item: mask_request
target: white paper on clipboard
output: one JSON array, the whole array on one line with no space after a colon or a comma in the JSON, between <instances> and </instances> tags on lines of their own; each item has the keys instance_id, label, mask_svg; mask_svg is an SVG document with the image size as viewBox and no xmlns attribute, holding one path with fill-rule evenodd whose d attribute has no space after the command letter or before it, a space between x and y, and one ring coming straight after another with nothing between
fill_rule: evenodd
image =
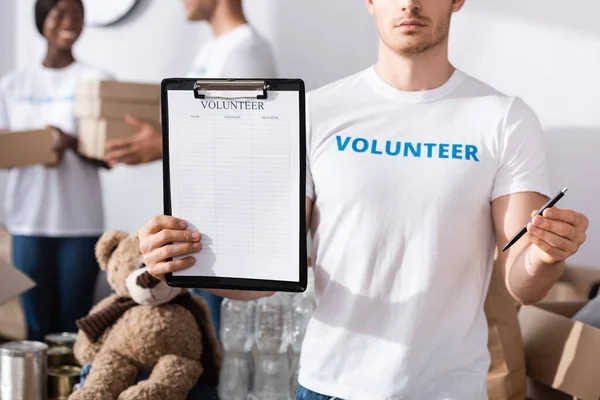
<instances>
[{"instance_id":1,"label":"white paper on clipboard","mask_svg":"<svg viewBox=\"0 0 600 400\"><path fill-rule=\"evenodd\" d=\"M300 241L298 230L300 222L300 176L300 134L299 93L294 91L270 91L267 99L243 98L243 93L213 93L205 99L195 98L192 91L168 90L168 135L171 205L172 215L186 220L194 228L202 233L202 250L194 255L197 261L192 268L174 273L174 276L218 277L299 282Z\"/></svg>"}]
</instances>

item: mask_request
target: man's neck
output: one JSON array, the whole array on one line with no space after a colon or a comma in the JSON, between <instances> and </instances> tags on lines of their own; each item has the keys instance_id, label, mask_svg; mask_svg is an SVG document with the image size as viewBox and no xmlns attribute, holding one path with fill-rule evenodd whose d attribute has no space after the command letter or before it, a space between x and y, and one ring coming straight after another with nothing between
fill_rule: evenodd
<instances>
[{"instance_id":1,"label":"man's neck","mask_svg":"<svg viewBox=\"0 0 600 400\"><path fill-rule=\"evenodd\" d=\"M448 46L447 42L441 43L436 47L418 55L412 56L407 56L399 55L391 50L382 42L380 42L379 59L375 66L375 70L379 77L391 86L399 90L406 91L421 91L434 89L440 87L449 80L455 69L448 60Z\"/></svg>"},{"instance_id":2,"label":"man's neck","mask_svg":"<svg viewBox=\"0 0 600 400\"><path fill-rule=\"evenodd\" d=\"M230 32L240 26L247 23L241 3L225 1L220 1L211 19L208 21L211 27L214 36L218 37Z\"/></svg>"}]
</instances>

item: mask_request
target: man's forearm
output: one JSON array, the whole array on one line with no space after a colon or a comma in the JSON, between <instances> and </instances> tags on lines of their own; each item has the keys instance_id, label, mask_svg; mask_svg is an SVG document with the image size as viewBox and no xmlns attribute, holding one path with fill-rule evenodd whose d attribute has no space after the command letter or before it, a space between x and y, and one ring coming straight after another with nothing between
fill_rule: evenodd
<instances>
[{"instance_id":1,"label":"man's forearm","mask_svg":"<svg viewBox=\"0 0 600 400\"><path fill-rule=\"evenodd\" d=\"M559 280L563 273L564 269L564 261L549 265L544 263L532 254L530 245L525 248L514 260L511 265L507 265L507 273L506 284L513 297L522 304L531 304L542 300L555 283Z\"/></svg>"}]
</instances>

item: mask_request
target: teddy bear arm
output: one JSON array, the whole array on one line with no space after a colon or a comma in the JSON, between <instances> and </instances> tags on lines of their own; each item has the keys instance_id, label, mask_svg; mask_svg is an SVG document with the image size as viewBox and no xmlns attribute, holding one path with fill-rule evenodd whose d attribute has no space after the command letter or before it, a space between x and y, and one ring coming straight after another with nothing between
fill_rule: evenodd
<instances>
[{"instance_id":1,"label":"teddy bear arm","mask_svg":"<svg viewBox=\"0 0 600 400\"><path fill-rule=\"evenodd\" d=\"M103 349L97 354L92 367L83 387L73 393L69 400L94 400L105 397L111 399L115 399L123 392L135 384L135 380L139 370L130 358L111 350Z\"/></svg>"},{"instance_id":2,"label":"teddy bear arm","mask_svg":"<svg viewBox=\"0 0 600 400\"><path fill-rule=\"evenodd\" d=\"M189 391L193 388L202 373L202 364L198 361L175 355L166 355L161 357L153 368L149 379L140 382L135 386L131 387L120 395L118 400L133 400L137 399L158 400L162 400L166 398L170 400L185 400Z\"/></svg>"},{"instance_id":3,"label":"teddy bear arm","mask_svg":"<svg viewBox=\"0 0 600 400\"><path fill-rule=\"evenodd\" d=\"M78 332L76 341L74 345L74 354L77 360L81 365L92 362L102 345L102 341L100 340L94 343L89 340L89 339L83 331L79 330ZM115 294L103 299L91 309L88 315L95 313L100 310L103 309L113 303L119 296Z\"/></svg>"}]
</instances>

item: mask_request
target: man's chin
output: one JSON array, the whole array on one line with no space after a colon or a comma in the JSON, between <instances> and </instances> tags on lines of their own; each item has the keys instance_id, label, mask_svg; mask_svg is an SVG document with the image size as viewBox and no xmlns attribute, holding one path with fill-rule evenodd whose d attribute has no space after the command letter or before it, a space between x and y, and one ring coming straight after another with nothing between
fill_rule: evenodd
<instances>
[{"instance_id":1,"label":"man's chin","mask_svg":"<svg viewBox=\"0 0 600 400\"><path fill-rule=\"evenodd\" d=\"M414 37L414 40L405 41L404 43L400 43L393 47L395 53L407 56L413 56L418 55L432 49L436 45L426 40L420 40L416 37Z\"/></svg>"}]
</instances>

